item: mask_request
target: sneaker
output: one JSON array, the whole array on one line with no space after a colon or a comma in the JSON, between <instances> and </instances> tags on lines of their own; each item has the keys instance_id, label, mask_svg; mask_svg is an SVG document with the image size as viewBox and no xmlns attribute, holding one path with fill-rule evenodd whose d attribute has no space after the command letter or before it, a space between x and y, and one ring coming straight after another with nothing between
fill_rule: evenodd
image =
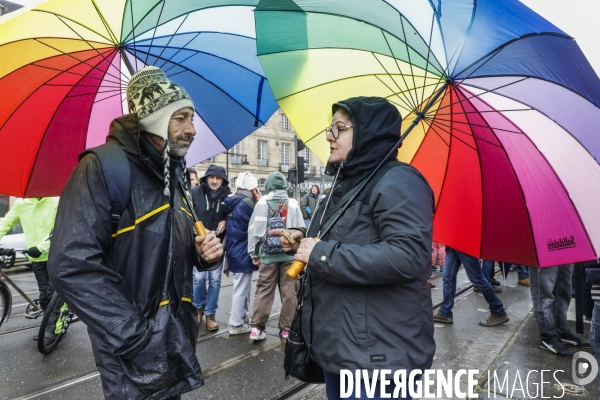
<instances>
[{"instance_id":1,"label":"sneaker","mask_svg":"<svg viewBox=\"0 0 600 400\"><path fill-rule=\"evenodd\" d=\"M447 324L453 324L453 318L444 316L438 313L437 313L433 315L433 321L435 322Z\"/></svg>"},{"instance_id":2,"label":"sneaker","mask_svg":"<svg viewBox=\"0 0 600 400\"><path fill-rule=\"evenodd\" d=\"M502 284L499 281L494 278L493 277L490 281L491 285L494 286L499 286Z\"/></svg>"},{"instance_id":3,"label":"sneaker","mask_svg":"<svg viewBox=\"0 0 600 400\"><path fill-rule=\"evenodd\" d=\"M436 285L428 281L429 282L427 282L430 288L435 288L436 286Z\"/></svg>"},{"instance_id":4,"label":"sneaker","mask_svg":"<svg viewBox=\"0 0 600 400\"><path fill-rule=\"evenodd\" d=\"M282 330L281 332L280 330L280 335L283 339L287 339L289 336L289 330Z\"/></svg>"},{"instance_id":5,"label":"sneaker","mask_svg":"<svg viewBox=\"0 0 600 400\"><path fill-rule=\"evenodd\" d=\"M262 340L266 339L266 333L257 328L252 328L250 334L250 339L256 341Z\"/></svg>"},{"instance_id":6,"label":"sneaker","mask_svg":"<svg viewBox=\"0 0 600 400\"><path fill-rule=\"evenodd\" d=\"M43 316L43 311L41 308L37 310L31 310L33 311L26 312L25 317L27 319L36 319L41 316Z\"/></svg>"},{"instance_id":7,"label":"sneaker","mask_svg":"<svg viewBox=\"0 0 600 400\"><path fill-rule=\"evenodd\" d=\"M555 337L547 341L540 341L540 348L551 352L561 356L569 357L573 357L575 353L567 348L567 346L559 339Z\"/></svg>"},{"instance_id":8,"label":"sneaker","mask_svg":"<svg viewBox=\"0 0 600 400\"><path fill-rule=\"evenodd\" d=\"M530 279L528 278L523 278L525 279L519 279L517 284L529 287L530 285Z\"/></svg>"},{"instance_id":9,"label":"sneaker","mask_svg":"<svg viewBox=\"0 0 600 400\"><path fill-rule=\"evenodd\" d=\"M587 348L591 348L590 342L587 340L583 340L573 334L573 333L570 332L568 333L560 336L561 341L566 344L578 347Z\"/></svg>"},{"instance_id":10,"label":"sneaker","mask_svg":"<svg viewBox=\"0 0 600 400\"><path fill-rule=\"evenodd\" d=\"M486 327L492 327L500 325L505 323L509 321L510 320L506 313L502 316L498 316L490 315L486 320L482 321L479 322L479 325Z\"/></svg>"},{"instance_id":11,"label":"sneaker","mask_svg":"<svg viewBox=\"0 0 600 400\"><path fill-rule=\"evenodd\" d=\"M237 326L229 326L229 335L236 335L243 334L251 332L252 328L247 324L245 322L244 324Z\"/></svg>"}]
</instances>

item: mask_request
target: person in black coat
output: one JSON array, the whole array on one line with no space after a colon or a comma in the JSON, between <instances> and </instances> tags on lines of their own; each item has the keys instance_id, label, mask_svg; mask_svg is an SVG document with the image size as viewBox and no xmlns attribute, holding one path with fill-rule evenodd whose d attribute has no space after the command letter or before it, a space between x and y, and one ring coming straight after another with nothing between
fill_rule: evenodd
<instances>
[{"instance_id":1,"label":"person in black coat","mask_svg":"<svg viewBox=\"0 0 600 400\"><path fill-rule=\"evenodd\" d=\"M228 185L228 179L224 168L216 165L210 165L203 177L200 179L200 183L191 190L194 209L198 217L208 231L214 231L219 238L224 241L226 226L226 213L224 201L231 191ZM215 317L218 306L218 301L221 285L221 277L223 270L223 265L212 271L195 271L193 278L193 302L197 309L198 324L202 323L203 315L206 315L206 326L209 331L219 330L219 326Z\"/></svg>"},{"instance_id":2,"label":"person in black coat","mask_svg":"<svg viewBox=\"0 0 600 400\"><path fill-rule=\"evenodd\" d=\"M107 141L116 145L112 150L124 152L131 172L130 198L114 232L111 219L111 203L103 164L95 153L84 154L72 173L60 199L50 249L48 267L51 281L60 296L86 325L106 399L180 398L180 394L202 387L204 380L195 353L198 330L195 307L191 303L191 277L194 266L211 268L223 255L221 243L212 233L204 237L195 236L189 205L184 200L185 155L196 132L192 123L194 113L193 102L184 90L168 80L163 71L155 67L146 67L131 78L128 89L128 98L132 114L117 118L112 122ZM140 94L148 87L161 88L163 94L140 105Z\"/></svg>"},{"instance_id":3,"label":"person in black coat","mask_svg":"<svg viewBox=\"0 0 600 400\"><path fill-rule=\"evenodd\" d=\"M425 178L414 167L396 160L397 150L393 151L378 174L370 181L327 233L323 237L323 232L333 221L333 217L351 195L395 146L400 136L401 117L396 107L385 99L376 97L357 97L335 103L332 108L332 125L326 130L331 153L325 172L336 177L330 192L315 211L309 230L299 246L291 246L285 237L280 236L286 250L297 248L295 259L307 263L307 289L303 298L302 321L302 334L309 346L312 358L324 369L328 398L340 398L340 370L377 369L404 370L408 377L412 370L431 368L435 349L431 292L427 283L431 273L431 251L434 202L433 192ZM292 230L292 234L297 240L303 236L300 230Z\"/></svg>"}]
</instances>

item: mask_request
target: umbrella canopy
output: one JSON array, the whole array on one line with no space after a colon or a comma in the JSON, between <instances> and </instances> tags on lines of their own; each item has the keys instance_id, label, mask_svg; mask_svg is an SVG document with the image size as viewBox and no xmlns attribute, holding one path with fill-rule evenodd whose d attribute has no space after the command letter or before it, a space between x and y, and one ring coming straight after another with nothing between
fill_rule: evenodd
<instances>
[{"instance_id":1,"label":"umbrella canopy","mask_svg":"<svg viewBox=\"0 0 600 400\"><path fill-rule=\"evenodd\" d=\"M403 133L408 133L397 158L415 166L426 176L435 193L434 240L478 257L535 266L549 266L597 258L600 248L600 208L595 204L600 195L600 136L600 81L573 38L516 0L461 0L438 2L426 0L363 1L288 0L277 2L262 0L256 10L258 54L278 103L309 148L325 161L330 151L325 139L333 102L355 96L382 96L395 104L403 116Z\"/></svg>"},{"instance_id":2,"label":"umbrella canopy","mask_svg":"<svg viewBox=\"0 0 600 400\"><path fill-rule=\"evenodd\" d=\"M147 65L154 65L163 69L171 80L185 88L194 100L196 111L195 125L198 133L188 155L188 163L193 164L229 149L267 120L278 107L257 57L253 10L258 0L206 1L129 0L50 0L32 8L19 10L0 18L0 140L5 154L0 159L0 193L23 197L59 195L77 161L77 155L85 149L104 143L111 120L128 112L126 90L129 77Z\"/></svg>"}]
</instances>

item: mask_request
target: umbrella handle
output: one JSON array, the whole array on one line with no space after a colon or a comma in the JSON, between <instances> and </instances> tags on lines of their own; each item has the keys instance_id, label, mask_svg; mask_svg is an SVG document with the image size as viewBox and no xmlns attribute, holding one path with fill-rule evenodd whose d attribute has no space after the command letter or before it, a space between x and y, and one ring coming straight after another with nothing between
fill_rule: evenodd
<instances>
[{"instance_id":1,"label":"umbrella handle","mask_svg":"<svg viewBox=\"0 0 600 400\"><path fill-rule=\"evenodd\" d=\"M306 265L304 262L296 260L288 270L286 273L289 276L293 279L296 279L299 273L303 270ZM316 241L319 241L319 238L315 238Z\"/></svg>"},{"instance_id":2,"label":"umbrella handle","mask_svg":"<svg viewBox=\"0 0 600 400\"><path fill-rule=\"evenodd\" d=\"M197 221L195 222L194 223L194 227L196 231L198 236L203 236L203 237L207 236L207 232L202 222L201 221Z\"/></svg>"}]
</instances>

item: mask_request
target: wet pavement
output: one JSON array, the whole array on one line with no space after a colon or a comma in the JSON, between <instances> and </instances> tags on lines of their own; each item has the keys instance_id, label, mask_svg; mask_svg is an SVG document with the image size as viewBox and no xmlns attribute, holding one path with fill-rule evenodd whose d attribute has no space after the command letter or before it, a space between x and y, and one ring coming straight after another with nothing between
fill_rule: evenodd
<instances>
[{"instance_id":1,"label":"wet pavement","mask_svg":"<svg viewBox=\"0 0 600 400\"><path fill-rule=\"evenodd\" d=\"M458 279L456 304L454 310L454 325L436 324L435 336L437 347L433 368L445 370L479 369L477 394L483 399L504 398L524 399L561 397L563 391L557 382L579 394L565 393L563 399L600 399L597 380L583 387L572 386L571 359L557 356L539 348L539 336L536 323L531 313L531 300L528 287L516 286L516 274L511 272L500 296L512 321L503 326L492 328L480 327L477 322L489 316L487 304L481 295L477 294L461 269ZM231 302L232 279L223 275L218 312L215 317L221 328L215 332L207 332L203 323L197 346L197 354L205 376L205 386L195 391L182 395L184 399L326 399L323 385L306 385L293 379L285 380L282 366L284 342L278 336L277 321L281 304L277 295L267 329L267 340L255 343L249 340L248 335L228 336L227 327ZM45 356L38 353L36 343L32 339L41 321L24 319L24 312L27 303L13 288L13 307L11 317L0 328L0 399L103 399L101 383L95 366L85 326L81 321L71 325L66 336L54 352ZM28 269L11 270L11 277L30 297L37 297L37 289L33 275ZM432 295L434 306L438 306L442 299L441 272L434 272ZM552 374L544 376L545 385L539 385L541 370L551 370L557 379ZM585 324L585 332L589 333L589 323ZM574 314L571 309L570 317L574 322Z\"/></svg>"}]
</instances>

